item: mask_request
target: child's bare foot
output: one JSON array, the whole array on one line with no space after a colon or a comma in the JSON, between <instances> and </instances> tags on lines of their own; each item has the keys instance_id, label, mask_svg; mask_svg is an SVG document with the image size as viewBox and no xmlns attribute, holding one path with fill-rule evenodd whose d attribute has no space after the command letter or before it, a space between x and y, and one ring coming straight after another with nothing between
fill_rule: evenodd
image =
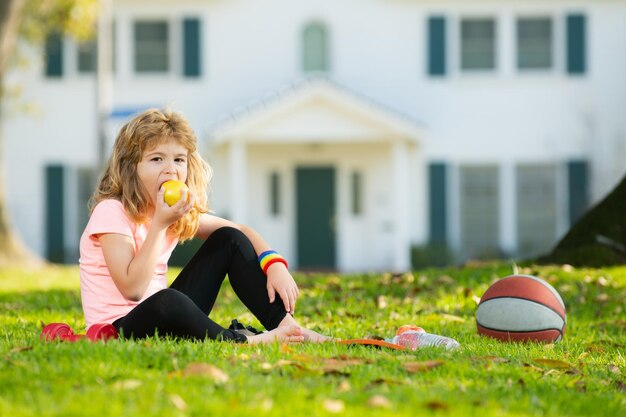
<instances>
[{"instance_id":1,"label":"child's bare foot","mask_svg":"<svg viewBox=\"0 0 626 417\"><path fill-rule=\"evenodd\" d=\"M290 343L293 342L301 342L305 340L305 336L303 334L303 329L295 325L290 325L286 326L282 326L267 332L252 336L247 336L248 340L248 343L253 344L263 343L284 342Z\"/></svg>"},{"instance_id":2,"label":"child's bare foot","mask_svg":"<svg viewBox=\"0 0 626 417\"><path fill-rule=\"evenodd\" d=\"M325 336L314 331L300 326L290 314L287 314L283 320L279 324L278 329L282 327L296 326L301 328L304 341L315 343L319 343L338 340L331 337Z\"/></svg>"},{"instance_id":3,"label":"child's bare foot","mask_svg":"<svg viewBox=\"0 0 626 417\"><path fill-rule=\"evenodd\" d=\"M337 339L327 336L325 336L316 332L312 330L303 328L302 330L304 338L305 341L315 343L320 343L332 341Z\"/></svg>"}]
</instances>

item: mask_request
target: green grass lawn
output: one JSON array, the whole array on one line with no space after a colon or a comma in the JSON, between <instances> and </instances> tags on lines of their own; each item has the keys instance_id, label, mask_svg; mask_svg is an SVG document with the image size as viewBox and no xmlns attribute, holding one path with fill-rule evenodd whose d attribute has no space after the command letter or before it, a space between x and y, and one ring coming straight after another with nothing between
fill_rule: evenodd
<instances>
[{"instance_id":1,"label":"green grass lawn","mask_svg":"<svg viewBox=\"0 0 626 417\"><path fill-rule=\"evenodd\" d=\"M515 265L500 263L445 269L417 271L411 274L331 275L295 275L302 291L295 313L302 324L342 339L369 336L390 337L401 324L416 323L430 332L454 337L463 347L451 352L431 348L408 352L333 344L315 344L251 346L219 342L194 342L162 340L62 343L40 342L41 323L64 322L84 333L76 267L50 267L40 270L0 269L0 416L94 416L113 415L134 416L222 415L289 416L366 415L399 416L438 415L465 416L626 416L626 268L584 270L567 267L523 267L518 272L536 275L550 282L561 294L567 307L568 323L564 341L553 345L504 343L477 336L475 324L477 301L493 281L512 273ZM258 323L240 304L226 283L211 317L226 326L233 318L258 327Z\"/></svg>"}]
</instances>

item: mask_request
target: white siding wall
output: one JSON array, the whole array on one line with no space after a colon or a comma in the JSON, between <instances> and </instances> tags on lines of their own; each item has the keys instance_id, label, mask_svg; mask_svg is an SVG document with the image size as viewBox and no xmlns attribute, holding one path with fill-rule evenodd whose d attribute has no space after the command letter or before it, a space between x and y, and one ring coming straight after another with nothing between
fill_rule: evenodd
<instances>
[{"instance_id":1,"label":"white siding wall","mask_svg":"<svg viewBox=\"0 0 626 417\"><path fill-rule=\"evenodd\" d=\"M164 1L116 0L117 69L113 95L116 108L170 105L186 114L201 138L206 139L212 122L301 76L301 30L305 23L316 19L327 25L330 44L330 75L338 81L386 106L423 122L430 135L421 155L413 154L414 161L443 160L453 164L481 163L511 166L517 162L561 163L569 158L592 157L592 199L597 200L607 192L625 172L623 161L626 154L626 76L626 4L622 1L506 1L312 0ZM24 88L23 100L39 106L38 116L12 115L5 127L6 147L7 199L13 220L26 243L40 254L44 249L44 165L51 162L79 165L95 165L96 151L93 79L76 75L74 50L66 43L65 74L61 80L43 80L41 63L34 59L30 69L12 73L9 81ZM137 76L132 69L132 20L149 17L171 21L173 73L162 76ZM550 16L554 19L555 69L538 73L520 73L515 67L515 18L530 15ZM467 74L459 71L458 28L461 17L488 16L497 20L497 70L484 74ZM564 70L564 21L568 12L583 12L587 17L587 72L583 76L569 77ZM187 80L180 75L180 20L189 15L202 19L202 78ZM433 79L426 74L426 18L437 13L447 17L447 76ZM384 205L391 168L373 160L365 172L365 180L374 184L367 197L372 211L366 221L385 231L387 220ZM362 255L366 250L343 237L339 245L341 267L375 267L388 255L375 251L381 260ZM422 242L426 237L426 206L418 203L427 196L420 186L416 194L411 194L411 239ZM276 244L288 247L290 226L271 219L250 217L256 227L277 227L280 231ZM345 158L337 161L341 187L346 188L345 176L351 167L364 165L366 158L358 161ZM251 169L268 169L275 164L286 175L293 171L285 162L268 160L267 165L251 165L250 179L259 181ZM513 219L507 219L502 239L505 246L513 245ZM415 166L410 183L424 184L426 180L424 166ZM343 234L360 236L359 221L345 221ZM218 183L226 174L224 165L216 165ZM216 184L216 195L228 196L223 184ZM215 202L218 210L230 211L222 202ZM451 232L455 237L455 218L450 218ZM285 177L284 186L291 189L290 176ZM112 120L113 131L123 121Z\"/></svg>"}]
</instances>

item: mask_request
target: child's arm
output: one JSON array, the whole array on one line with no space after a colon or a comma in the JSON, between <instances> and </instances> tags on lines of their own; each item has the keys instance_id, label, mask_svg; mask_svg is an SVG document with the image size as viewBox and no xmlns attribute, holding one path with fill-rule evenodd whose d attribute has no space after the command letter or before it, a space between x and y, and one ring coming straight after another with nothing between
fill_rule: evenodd
<instances>
[{"instance_id":1,"label":"child's arm","mask_svg":"<svg viewBox=\"0 0 626 417\"><path fill-rule=\"evenodd\" d=\"M284 303L286 311L292 314L294 313L296 300L299 294L299 290L295 281L284 264L277 262L269 266L267 270L267 289L270 302L274 302L277 293ZM205 239L216 230L222 227L232 227L242 231L248 238L251 242L257 255L271 249L270 245L264 240L260 234L253 229L247 226L235 223L226 219L207 214L202 214L200 220L200 226L195 236Z\"/></svg>"},{"instance_id":2,"label":"child's arm","mask_svg":"<svg viewBox=\"0 0 626 417\"><path fill-rule=\"evenodd\" d=\"M108 233L99 235L99 239L109 273L121 294L128 300L137 301L142 299L154 275L159 256L167 237L167 228L190 210L193 204L193 197L185 204L186 198L185 194L176 204L170 207L163 200L163 188L157 195L155 212L144 243L135 255L135 244L132 237L115 233Z\"/></svg>"}]
</instances>

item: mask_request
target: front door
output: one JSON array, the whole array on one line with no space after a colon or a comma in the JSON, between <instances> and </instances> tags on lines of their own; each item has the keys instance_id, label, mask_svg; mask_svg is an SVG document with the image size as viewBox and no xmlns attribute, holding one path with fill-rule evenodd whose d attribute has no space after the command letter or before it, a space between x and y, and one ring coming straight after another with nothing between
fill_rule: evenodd
<instances>
[{"instance_id":1,"label":"front door","mask_svg":"<svg viewBox=\"0 0 626 417\"><path fill-rule=\"evenodd\" d=\"M298 267L303 270L334 270L336 265L335 218L335 169L331 167L301 167L296 169L296 203L297 225L297 245Z\"/></svg>"}]
</instances>

